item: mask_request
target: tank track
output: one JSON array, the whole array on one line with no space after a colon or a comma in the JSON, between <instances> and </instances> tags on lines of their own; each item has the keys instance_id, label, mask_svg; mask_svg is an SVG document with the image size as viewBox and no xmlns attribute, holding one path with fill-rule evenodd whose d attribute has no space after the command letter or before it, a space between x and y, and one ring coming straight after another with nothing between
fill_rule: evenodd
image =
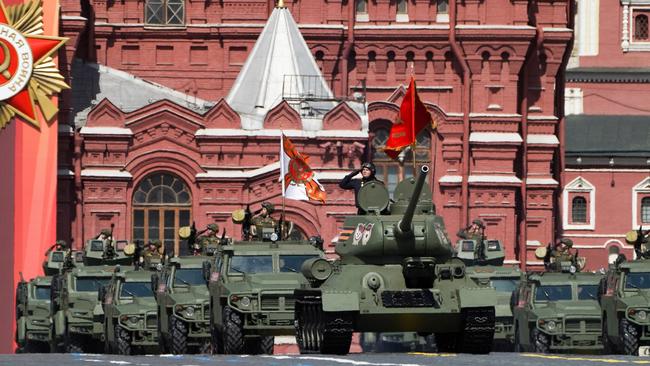
<instances>
[{"instance_id":1,"label":"tank track","mask_svg":"<svg viewBox=\"0 0 650 366\"><path fill-rule=\"evenodd\" d=\"M317 291L296 291L295 318L296 338L301 354L314 354L314 353L343 355L349 353L351 343L353 328L353 318L352 314L345 312L341 312L325 313L322 309L322 302L321 293Z\"/></svg>"},{"instance_id":2,"label":"tank track","mask_svg":"<svg viewBox=\"0 0 650 366\"><path fill-rule=\"evenodd\" d=\"M463 353L482 354L486 354L491 352L493 347L493 342L495 323L495 309L492 307L482 307L480 308L468 308L462 310L463 322L463 332L458 341L457 348L457 352Z\"/></svg>"}]
</instances>

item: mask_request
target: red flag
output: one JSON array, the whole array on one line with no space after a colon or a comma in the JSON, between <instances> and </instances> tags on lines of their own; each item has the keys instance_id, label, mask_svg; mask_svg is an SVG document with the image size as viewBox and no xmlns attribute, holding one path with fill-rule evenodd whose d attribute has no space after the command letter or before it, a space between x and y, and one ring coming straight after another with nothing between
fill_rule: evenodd
<instances>
[{"instance_id":1,"label":"red flag","mask_svg":"<svg viewBox=\"0 0 650 366\"><path fill-rule=\"evenodd\" d=\"M425 128L432 123L432 117L418 96L415 84L415 80L411 77L410 85L403 99L400 109L400 115L398 120L393 124L387 141L384 150L387 155L393 159L397 159L398 156L403 149L408 146L415 143L417 135Z\"/></svg>"}]
</instances>

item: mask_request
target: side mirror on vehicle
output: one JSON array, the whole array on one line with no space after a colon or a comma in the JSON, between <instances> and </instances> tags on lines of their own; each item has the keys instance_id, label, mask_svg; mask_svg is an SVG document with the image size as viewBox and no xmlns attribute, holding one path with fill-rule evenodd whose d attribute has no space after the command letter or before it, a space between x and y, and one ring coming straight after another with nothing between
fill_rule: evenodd
<instances>
[{"instance_id":1,"label":"side mirror on vehicle","mask_svg":"<svg viewBox=\"0 0 650 366\"><path fill-rule=\"evenodd\" d=\"M151 289L154 294L156 294L158 290L158 286L159 284L160 278L158 274L155 273L151 275Z\"/></svg>"},{"instance_id":2,"label":"side mirror on vehicle","mask_svg":"<svg viewBox=\"0 0 650 366\"><path fill-rule=\"evenodd\" d=\"M211 265L210 261L204 261L202 264L202 274L205 281L207 283L209 282L211 273Z\"/></svg>"}]
</instances>

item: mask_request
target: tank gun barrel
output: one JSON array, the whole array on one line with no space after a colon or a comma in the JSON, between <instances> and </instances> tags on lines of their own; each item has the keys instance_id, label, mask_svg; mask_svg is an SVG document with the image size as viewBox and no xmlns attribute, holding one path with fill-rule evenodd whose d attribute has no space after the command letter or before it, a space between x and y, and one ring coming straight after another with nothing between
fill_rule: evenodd
<instances>
[{"instance_id":1,"label":"tank gun barrel","mask_svg":"<svg viewBox=\"0 0 650 366\"><path fill-rule=\"evenodd\" d=\"M417 178L415 184L412 195L406 210L403 217L398 224L398 228L401 233L407 233L411 231L412 220L425 182L429 169L428 165L423 165L421 168Z\"/></svg>"}]
</instances>

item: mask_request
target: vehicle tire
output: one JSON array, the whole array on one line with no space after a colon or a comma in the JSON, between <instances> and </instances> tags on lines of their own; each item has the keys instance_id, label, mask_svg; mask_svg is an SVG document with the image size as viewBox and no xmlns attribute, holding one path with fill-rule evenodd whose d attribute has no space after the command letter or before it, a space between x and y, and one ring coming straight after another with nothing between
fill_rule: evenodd
<instances>
[{"instance_id":1,"label":"vehicle tire","mask_svg":"<svg viewBox=\"0 0 650 366\"><path fill-rule=\"evenodd\" d=\"M198 354L209 355L213 354L213 349L212 344L210 340L208 340L201 344L198 348Z\"/></svg>"},{"instance_id":2,"label":"vehicle tire","mask_svg":"<svg viewBox=\"0 0 650 366\"><path fill-rule=\"evenodd\" d=\"M614 354L615 352L612 342L610 341L608 332L607 327L607 319L604 315L602 318L602 333L601 338L602 336L603 350L603 354Z\"/></svg>"},{"instance_id":3,"label":"vehicle tire","mask_svg":"<svg viewBox=\"0 0 650 366\"><path fill-rule=\"evenodd\" d=\"M80 338L74 335L66 334L64 340L64 348L66 353L84 353L84 348L82 342Z\"/></svg>"},{"instance_id":4,"label":"vehicle tire","mask_svg":"<svg viewBox=\"0 0 650 366\"><path fill-rule=\"evenodd\" d=\"M223 342L224 354L242 354L244 351L244 343L243 320L240 314L234 311L229 307L225 307L223 310L223 328L222 332L224 337Z\"/></svg>"},{"instance_id":5,"label":"vehicle tire","mask_svg":"<svg viewBox=\"0 0 650 366\"><path fill-rule=\"evenodd\" d=\"M186 325L183 321L178 319L174 316L170 316L170 325L171 347L171 353L176 354L187 354L187 338L188 330Z\"/></svg>"},{"instance_id":6,"label":"vehicle tire","mask_svg":"<svg viewBox=\"0 0 650 366\"><path fill-rule=\"evenodd\" d=\"M531 331L531 346L534 352L544 354L551 352L549 346L550 344L550 340L549 336L540 331L540 330L536 328Z\"/></svg>"},{"instance_id":7,"label":"vehicle tire","mask_svg":"<svg viewBox=\"0 0 650 366\"><path fill-rule=\"evenodd\" d=\"M257 348L256 352L257 354L261 354L272 355L274 350L274 337L272 336L262 336L257 343Z\"/></svg>"},{"instance_id":8,"label":"vehicle tire","mask_svg":"<svg viewBox=\"0 0 650 366\"><path fill-rule=\"evenodd\" d=\"M639 331L638 327L634 324L630 323L627 319L624 318L619 321L619 333L622 339L623 353L627 355L638 355L639 343Z\"/></svg>"},{"instance_id":9,"label":"vehicle tire","mask_svg":"<svg viewBox=\"0 0 650 366\"><path fill-rule=\"evenodd\" d=\"M117 354L122 355L132 355L131 341L129 333L125 330L121 328L117 323L114 329L114 334L116 346Z\"/></svg>"}]
</instances>

